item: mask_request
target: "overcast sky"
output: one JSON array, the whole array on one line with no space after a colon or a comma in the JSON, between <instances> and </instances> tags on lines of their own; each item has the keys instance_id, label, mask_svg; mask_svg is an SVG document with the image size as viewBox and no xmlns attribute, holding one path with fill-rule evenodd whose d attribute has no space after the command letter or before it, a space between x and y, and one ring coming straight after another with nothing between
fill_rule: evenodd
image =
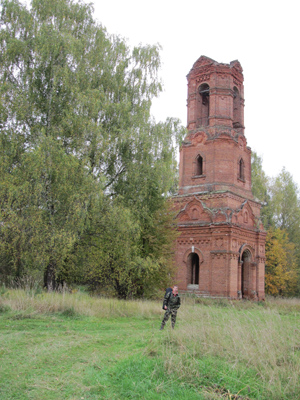
<instances>
[{"instance_id":1,"label":"overcast sky","mask_svg":"<svg viewBox=\"0 0 300 400\"><path fill-rule=\"evenodd\" d=\"M152 112L156 120L165 120L168 116L179 118L186 127L186 108L187 86L186 76L198 58L203 55L225 64L238 59L242 66L244 75L245 112L245 134L249 146L263 158L263 169L269 177L276 177L284 166L292 175L300 188L300 167L297 163L300 159L300 129L299 125L300 113L300 63L300 27L297 0L280 1L276 0L184 0L154 0L150 1L134 0L95 0L95 18L106 27L109 33L118 34L127 39L130 45L159 43L162 47L161 58L163 63L160 75L164 84L164 91L154 103Z\"/></svg>"}]
</instances>

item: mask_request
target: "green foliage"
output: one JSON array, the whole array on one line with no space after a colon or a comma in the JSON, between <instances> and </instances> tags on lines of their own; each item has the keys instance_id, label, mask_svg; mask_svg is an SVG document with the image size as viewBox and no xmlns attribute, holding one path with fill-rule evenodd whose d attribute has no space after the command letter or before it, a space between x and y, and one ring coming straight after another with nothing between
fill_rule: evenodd
<instances>
[{"instance_id":1,"label":"green foliage","mask_svg":"<svg viewBox=\"0 0 300 400\"><path fill-rule=\"evenodd\" d=\"M279 175L273 180L270 190L272 200L272 204L274 212L274 219L276 226L287 231L291 240L296 243L300 238L300 206L299 193L297 185L293 180L293 178L291 174L283 168Z\"/></svg>"},{"instance_id":2,"label":"green foliage","mask_svg":"<svg viewBox=\"0 0 300 400\"><path fill-rule=\"evenodd\" d=\"M173 254L174 240L176 235L171 213L168 207L168 203L164 203L167 209L161 209L153 215L152 235L143 240L146 232L141 233L141 225L129 208L125 208L123 204L112 203L106 197L97 197L90 204L94 211L89 213L88 226L66 261L66 275L72 271L71 275L75 276L77 280L88 283L92 290L105 289L111 287L118 296L125 298L134 296L149 295L154 287L166 285L173 273L174 266L170 260ZM147 253L145 250L147 240Z\"/></svg>"},{"instance_id":3,"label":"green foliage","mask_svg":"<svg viewBox=\"0 0 300 400\"><path fill-rule=\"evenodd\" d=\"M299 286L300 278L300 203L298 185L295 183L291 174L283 168L279 175L273 179L270 189L271 199L272 199L271 204L273 211L273 219L275 226L287 232L289 240L294 246L294 252L296 256L298 281L297 288L295 288L294 294L299 294L300 284Z\"/></svg>"},{"instance_id":4,"label":"green foliage","mask_svg":"<svg viewBox=\"0 0 300 400\"><path fill-rule=\"evenodd\" d=\"M3 254L9 261L10 273L20 276L33 268L39 269L39 266L48 265L51 259L55 259L57 272L61 267L63 261L83 228L89 194L91 188L87 185L90 180L86 171L82 168L78 159L65 153L58 143L51 138L45 136L39 147L24 153L20 159L20 165L9 174L10 182L8 187L2 187L2 198L4 202L1 215L2 225L1 233L2 237L1 245Z\"/></svg>"},{"instance_id":5,"label":"green foliage","mask_svg":"<svg viewBox=\"0 0 300 400\"><path fill-rule=\"evenodd\" d=\"M2 304L1 303L0 301L0 314L3 313L9 312L10 311L10 307Z\"/></svg>"},{"instance_id":6,"label":"green foliage","mask_svg":"<svg viewBox=\"0 0 300 400\"><path fill-rule=\"evenodd\" d=\"M252 151L251 156L251 169L252 191L254 197L262 203L261 216L265 229L267 229L271 226L273 226L273 210L271 205L270 186L270 180L267 176L263 170L262 165L262 157L258 156L256 152Z\"/></svg>"},{"instance_id":7,"label":"green foliage","mask_svg":"<svg viewBox=\"0 0 300 400\"><path fill-rule=\"evenodd\" d=\"M268 196L268 178L263 170L262 165L262 158L254 151L252 151L251 156L251 170L252 188L252 192L255 197L262 202L265 202Z\"/></svg>"},{"instance_id":8,"label":"green foliage","mask_svg":"<svg viewBox=\"0 0 300 400\"><path fill-rule=\"evenodd\" d=\"M262 160L254 151L252 154L252 192L262 203L262 209L261 213L264 225L268 232L266 246L266 292L272 294L291 295L295 295L299 294L300 270L300 206L299 193L297 185L293 180L292 176L284 167L277 177L271 179L267 177L262 168Z\"/></svg>"},{"instance_id":9,"label":"green foliage","mask_svg":"<svg viewBox=\"0 0 300 400\"><path fill-rule=\"evenodd\" d=\"M77 269L75 276L84 281L90 284L91 288L113 286L119 295L125 297L133 290L132 285L132 277L130 274L134 267L134 263L138 253L137 242L139 234L139 224L135 221L129 210L121 206L113 205L104 197L99 205L99 198L95 198L95 203L90 204L94 212L89 213L89 224L66 264L69 271L68 263L73 263L73 268ZM80 276L80 270L83 266L84 276Z\"/></svg>"},{"instance_id":10,"label":"green foliage","mask_svg":"<svg viewBox=\"0 0 300 400\"><path fill-rule=\"evenodd\" d=\"M295 253L295 247L293 243L289 242L287 233L284 230L278 229L268 231L266 242L266 272L265 281L266 293L273 295L292 295L296 292L297 282L296 260Z\"/></svg>"},{"instance_id":11,"label":"green foliage","mask_svg":"<svg viewBox=\"0 0 300 400\"><path fill-rule=\"evenodd\" d=\"M0 93L0 275L15 277L30 275L40 277L44 272L44 284L49 290L61 282L89 282L92 287L111 287L121 297L141 295L153 285L163 284L172 277L171 261L174 232L167 196L174 191L176 171L175 149L185 132L177 120L171 118L162 123L155 123L150 114L152 99L162 90L158 74L160 65L159 46L141 46L131 49L122 38L109 35L103 27L93 19L92 5L70 0L31 0L30 9L16 0L1 0L0 59L0 75L2 84Z\"/></svg>"}]
</instances>

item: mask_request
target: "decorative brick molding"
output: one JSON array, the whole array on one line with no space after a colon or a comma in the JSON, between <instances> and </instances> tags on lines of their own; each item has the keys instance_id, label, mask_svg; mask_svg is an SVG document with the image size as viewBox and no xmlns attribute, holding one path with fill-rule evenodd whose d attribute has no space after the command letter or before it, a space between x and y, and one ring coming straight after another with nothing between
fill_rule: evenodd
<instances>
[{"instance_id":1,"label":"decorative brick molding","mask_svg":"<svg viewBox=\"0 0 300 400\"><path fill-rule=\"evenodd\" d=\"M177 212L178 229L180 233L176 246L176 263L178 267L177 279L181 291L192 291L199 295L235 298L264 299L265 232L260 219L261 204L254 199L251 189L251 152L244 134L244 101L243 70L237 59L229 64L219 63L202 55L194 64L188 75L187 124L188 133L180 148L179 191L173 198L174 208Z\"/></svg>"}]
</instances>

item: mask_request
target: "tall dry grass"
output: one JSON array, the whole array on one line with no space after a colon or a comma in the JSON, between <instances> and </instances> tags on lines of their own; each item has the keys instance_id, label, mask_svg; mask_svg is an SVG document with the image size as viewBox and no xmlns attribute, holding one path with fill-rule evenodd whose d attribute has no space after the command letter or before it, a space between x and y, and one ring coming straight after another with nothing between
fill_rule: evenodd
<instances>
[{"instance_id":1,"label":"tall dry grass","mask_svg":"<svg viewBox=\"0 0 300 400\"><path fill-rule=\"evenodd\" d=\"M94 297L82 292L70 293L64 290L60 292L55 291L51 292L44 292L38 293L34 290L14 289L10 289L5 291L0 297L0 306L8 308L13 311L17 311L32 315L37 314L63 313L73 315L90 316L106 318L115 317L131 317L148 318L152 316L160 314L160 310L156 303L152 301L128 301L111 298L106 298Z\"/></svg>"},{"instance_id":2,"label":"tall dry grass","mask_svg":"<svg viewBox=\"0 0 300 400\"><path fill-rule=\"evenodd\" d=\"M170 331L170 321L162 334L154 335L147 349L148 354L160 353L164 357L166 373L194 384L200 376L201 365L203 358L214 358L225 361L229 366L228 374L238 369L239 373L231 376L241 376L250 370L254 379L249 384L252 393L263 389L265 396L260 398L281 399L300 399L300 299L276 299L268 298L265 303L257 303L221 300L184 299L178 314L178 320L175 331ZM124 301L113 299L92 297L83 292L72 293L66 292L38 293L34 290L5 290L0 292L0 309L32 316L36 314L62 313L103 318L128 317L155 319L157 323L154 328L158 330L163 313L161 309L161 301Z\"/></svg>"},{"instance_id":3,"label":"tall dry grass","mask_svg":"<svg viewBox=\"0 0 300 400\"><path fill-rule=\"evenodd\" d=\"M205 305L188 305L180 316L180 325L178 329L171 333L164 347L164 354L166 369L171 375L180 372L180 376L193 382L199 374L199 366L204 358L220 358L226 361L230 366L229 372L238 369L241 374L250 369L254 378L249 384L252 393L258 388L263 387L266 397L272 399L300 399L300 384L299 380L300 372L300 299L290 299L282 300L269 298L264 306L251 303L233 303L227 302L228 306L220 307L217 302Z\"/></svg>"}]
</instances>

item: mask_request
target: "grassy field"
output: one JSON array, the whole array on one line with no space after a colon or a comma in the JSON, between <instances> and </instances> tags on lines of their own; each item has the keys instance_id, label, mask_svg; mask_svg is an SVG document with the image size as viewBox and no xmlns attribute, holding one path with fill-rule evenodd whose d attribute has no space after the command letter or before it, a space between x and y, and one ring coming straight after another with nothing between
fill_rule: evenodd
<instances>
[{"instance_id":1,"label":"grassy field","mask_svg":"<svg viewBox=\"0 0 300 400\"><path fill-rule=\"evenodd\" d=\"M202 399L300 399L300 300L279 300L269 299L263 303L237 301L198 299L184 299L174 332L170 328L170 320L164 331L158 331L162 317L161 302L149 301L123 301L91 297L83 293L40 293L28 290L7 290L3 288L0 292L0 400L21 399L66 399L70 400L111 399L164 399L172 397L185 400Z\"/></svg>"}]
</instances>

